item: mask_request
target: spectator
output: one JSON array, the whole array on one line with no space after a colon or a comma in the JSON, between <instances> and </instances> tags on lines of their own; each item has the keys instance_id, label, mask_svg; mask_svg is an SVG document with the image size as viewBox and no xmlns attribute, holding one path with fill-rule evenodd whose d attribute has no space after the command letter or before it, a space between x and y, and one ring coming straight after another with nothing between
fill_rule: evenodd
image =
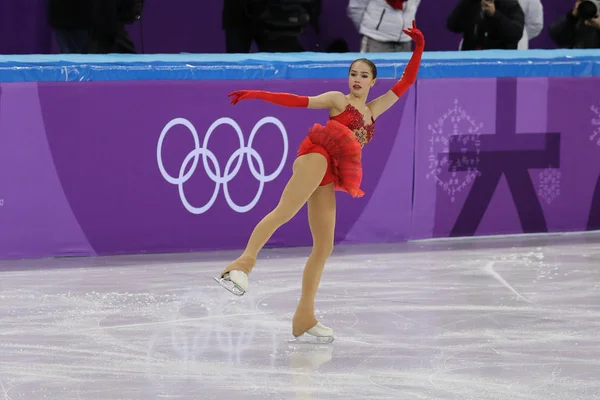
<instances>
[{"instance_id":1,"label":"spectator","mask_svg":"<svg viewBox=\"0 0 600 400\"><path fill-rule=\"evenodd\" d=\"M524 14L524 28L523 35L518 44L518 50L527 50L529 47L529 42L540 34L544 26L543 15L543 6L541 0L519 0L519 2Z\"/></svg>"},{"instance_id":2,"label":"spectator","mask_svg":"<svg viewBox=\"0 0 600 400\"><path fill-rule=\"evenodd\" d=\"M135 53L137 52L134 44L124 26L132 23L140 17L143 1L139 0L93 0L94 6L94 16L92 25L90 28L88 49L90 53L108 54L109 53Z\"/></svg>"},{"instance_id":3,"label":"spectator","mask_svg":"<svg viewBox=\"0 0 600 400\"><path fill-rule=\"evenodd\" d=\"M318 20L321 10L322 0L288 0L284 2L280 0L223 0L222 26L225 32L227 53L249 53L253 42L255 42L260 52L299 52L304 50L300 44L298 36L302 33L306 26L311 25L318 31Z\"/></svg>"},{"instance_id":4,"label":"spectator","mask_svg":"<svg viewBox=\"0 0 600 400\"><path fill-rule=\"evenodd\" d=\"M459 0L458 4L447 19L447 27L450 31L463 34L462 50L507 49L516 49L523 35L524 27L524 14L518 0Z\"/></svg>"},{"instance_id":5,"label":"spectator","mask_svg":"<svg viewBox=\"0 0 600 400\"><path fill-rule=\"evenodd\" d=\"M48 0L47 5L48 20L55 33L56 39L61 53L78 53L82 54L91 53L105 54L110 53L136 53L135 47L124 26L131 23L140 18L144 0Z\"/></svg>"},{"instance_id":6,"label":"spectator","mask_svg":"<svg viewBox=\"0 0 600 400\"><path fill-rule=\"evenodd\" d=\"M227 53L250 53L252 42L256 42L260 52L263 50L262 38L257 34L259 30L255 27L258 22L258 17L266 5L266 0L261 1L239 0L223 0L222 23L222 27L225 32L226 50Z\"/></svg>"},{"instance_id":7,"label":"spectator","mask_svg":"<svg viewBox=\"0 0 600 400\"><path fill-rule=\"evenodd\" d=\"M345 39L341 38L336 39L330 43L326 50L327 53L345 53L350 52L350 49Z\"/></svg>"},{"instance_id":8,"label":"spectator","mask_svg":"<svg viewBox=\"0 0 600 400\"><path fill-rule=\"evenodd\" d=\"M411 38L403 33L403 29L410 28L416 15L420 0L350 0L347 10L348 15L361 35L361 52L411 52Z\"/></svg>"},{"instance_id":9,"label":"spectator","mask_svg":"<svg viewBox=\"0 0 600 400\"><path fill-rule=\"evenodd\" d=\"M82 0L48 0L47 5L47 17L50 25L53 29L60 53L87 53L86 46L88 39L88 32L92 23L93 5L90 1Z\"/></svg>"},{"instance_id":10,"label":"spectator","mask_svg":"<svg viewBox=\"0 0 600 400\"><path fill-rule=\"evenodd\" d=\"M572 10L570 10L562 17L551 25L549 31L552 39L558 47L569 48L600 48L600 19L598 11L600 5L598 1L584 0L586 1L577 0Z\"/></svg>"}]
</instances>

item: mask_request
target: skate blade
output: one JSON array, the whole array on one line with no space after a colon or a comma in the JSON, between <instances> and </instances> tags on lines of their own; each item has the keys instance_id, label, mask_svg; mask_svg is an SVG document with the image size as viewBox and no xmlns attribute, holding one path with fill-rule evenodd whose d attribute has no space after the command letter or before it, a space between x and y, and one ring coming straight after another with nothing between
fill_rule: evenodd
<instances>
[{"instance_id":1,"label":"skate blade","mask_svg":"<svg viewBox=\"0 0 600 400\"><path fill-rule=\"evenodd\" d=\"M304 335L302 336L296 337L288 341L289 344L313 344L317 345L324 344L330 344L334 341L334 337L327 336L317 337L309 335Z\"/></svg>"},{"instance_id":2,"label":"skate blade","mask_svg":"<svg viewBox=\"0 0 600 400\"><path fill-rule=\"evenodd\" d=\"M221 286L227 290L231 293L237 296L243 296L246 292L240 287L229 279L217 277L212 278Z\"/></svg>"}]
</instances>

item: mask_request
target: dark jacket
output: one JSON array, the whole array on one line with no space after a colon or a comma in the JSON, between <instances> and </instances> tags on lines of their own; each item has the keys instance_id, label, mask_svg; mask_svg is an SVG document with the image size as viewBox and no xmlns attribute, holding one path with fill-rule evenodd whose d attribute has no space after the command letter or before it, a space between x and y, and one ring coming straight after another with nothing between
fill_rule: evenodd
<instances>
[{"instance_id":1,"label":"dark jacket","mask_svg":"<svg viewBox=\"0 0 600 400\"><path fill-rule=\"evenodd\" d=\"M281 6L285 9L285 1L275 0L223 0L222 24L222 28L226 30L229 29L245 29L254 28L260 31L267 22L262 18L267 15L267 11L272 10ZM305 0L296 2L286 2L289 4L295 4L302 5L310 17L310 23L318 32L318 21L321 13L322 5L322 0Z\"/></svg>"},{"instance_id":2,"label":"dark jacket","mask_svg":"<svg viewBox=\"0 0 600 400\"><path fill-rule=\"evenodd\" d=\"M524 25L524 14L518 0L495 0L496 13L492 16L482 13L481 0L460 0L458 4L447 19L447 27L450 31L463 34L462 50L505 49L517 49L519 41L523 35Z\"/></svg>"},{"instance_id":3,"label":"dark jacket","mask_svg":"<svg viewBox=\"0 0 600 400\"><path fill-rule=\"evenodd\" d=\"M103 34L114 34L124 24L132 23L141 11L143 7L143 0L47 0L47 15L49 23L53 28L60 29L92 29Z\"/></svg>"},{"instance_id":4,"label":"dark jacket","mask_svg":"<svg viewBox=\"0 0 600 400\"><path fill-rule=\"evenodd\" d=\"M88 29L92 23L94 4L92 0L47 0L47 17L50 25L56 29L66 29L70 30L75 29Z\"/></svg>"},{"instance_id":5,"label":"dark jacket","mask_svg":"<svg viewBox=\"0 0 600 400\"><path fill-rule=\"evenodd\" d=\"M256 22L258 17L264 10L268 0L223 0L222 25L222 29L248 29Z\"/></svg>"},{"instance_id":6,"label":"dark jacket","mask_svg":"<svg viewBox=\"0 0 600 400\"><path fill-rule=\"evenodd\" d=\"M552 24L549 29L550 35L555 44L559 47L568 48L600 48L600 30L592 26L587 26L583 20L575 16L570 11Z\"/></svg>"}]
</instances>

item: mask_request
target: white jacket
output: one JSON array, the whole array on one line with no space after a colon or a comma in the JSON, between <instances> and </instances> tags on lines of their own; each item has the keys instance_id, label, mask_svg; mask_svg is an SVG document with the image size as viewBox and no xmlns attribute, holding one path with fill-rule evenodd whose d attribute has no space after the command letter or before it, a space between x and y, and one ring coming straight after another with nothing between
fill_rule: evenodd
<instances>
[{"instance_id":1,"label":"white jacket","mask_svg":"<svg viewBox=\"0 0 600 400\"><path fill-rule=\"evenodd\" d=\"M389 6L385 0L350 0L347 10L348 15L356 27L360 34L381 42L405 42L413 40L409 36L403 33L402 30L411 27L416 15L417 9L421 0L408 0L404 2L403 10L396 10Z\"/></svg>"},{"instance_id":2,"label":"white jacket","mask_svg":"<svg viewBox=\"0 0 600 400\"><path fill-rule=\"evenodd\" d=\"M520 5L523 10L525 19L523 35L518 44L518 50L524 50L528 49L530 40L536 37L541 33L544 24L543 17L543 6L540 0L519 0Z\"/></svg>"}]
</instances>

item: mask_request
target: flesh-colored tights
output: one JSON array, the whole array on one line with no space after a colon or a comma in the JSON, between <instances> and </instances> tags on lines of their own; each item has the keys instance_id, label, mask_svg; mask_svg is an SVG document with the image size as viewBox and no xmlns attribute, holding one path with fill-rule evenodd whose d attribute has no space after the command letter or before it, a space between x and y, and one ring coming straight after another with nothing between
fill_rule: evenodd
<instances>
[{"instance_id":1,"label":"flesh-colored tights","mask_svg":"<svg viewBox=\"0 0 600 400\"><path fill-rule=\"evenodd\" d=\"M319 186L327 168L327 161L324 156L315 152L298 157L294 163L292 176L283 191L279 202L275 209L265 216L254 229L242 255L225 269L221 275L232 270L240 270L249 274L254 266L259 252L277 229L293 218L306 202L308 202L308 216L313 242L312 250L304 269L302 284L302 294L293 319L292 332L294 336L300 336L315 325L317 321L314 315L314 304L317 291L325 264L333 249L335 222L335 197L333 184Z\"/></svg>"}]
</instances>

